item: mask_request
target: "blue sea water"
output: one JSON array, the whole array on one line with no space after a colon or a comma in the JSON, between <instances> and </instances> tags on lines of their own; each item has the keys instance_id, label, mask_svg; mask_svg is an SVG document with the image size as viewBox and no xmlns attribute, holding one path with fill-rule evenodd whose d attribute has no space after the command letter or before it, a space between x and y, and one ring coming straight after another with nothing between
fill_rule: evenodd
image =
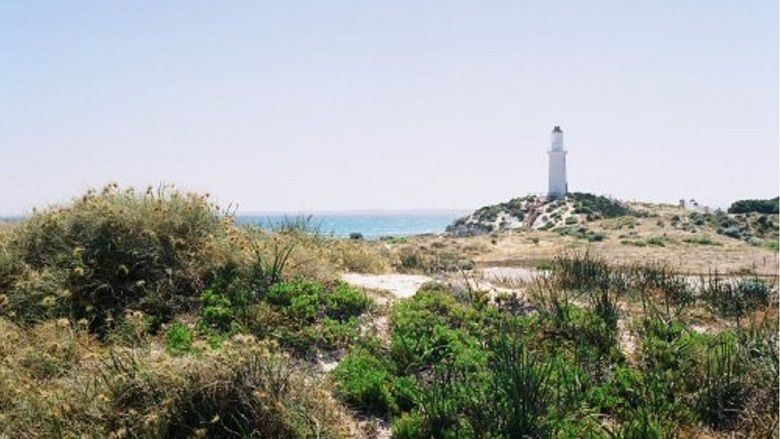
<instances>
[{"instance_id":1,"label":"blue sea water","mask_svg":"<svg viewBox=\"0 0 780 439\"><path fill-rule=\"evenodd\" d=\"M251 224L270 229L286 222L304 220L308 221L308 225L322 233L340 237L346 237L353 233L359 233L368 239L376 239L381 237L392 236L398 237L432 233L440 233L457 218L466 215L466 211L427 211L425 212L388 212L366 213L325 213L317 214L283 213L244 215L237 215L237 221L242 224Z\"/></svg>"}]
</instances>

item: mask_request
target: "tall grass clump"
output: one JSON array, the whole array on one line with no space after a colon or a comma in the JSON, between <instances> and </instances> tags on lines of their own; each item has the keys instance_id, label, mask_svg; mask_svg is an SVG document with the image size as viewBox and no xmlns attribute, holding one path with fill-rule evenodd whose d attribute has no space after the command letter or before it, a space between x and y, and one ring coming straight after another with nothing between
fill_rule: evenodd
<instances>
[{"instance_id":1,"label":"tall grass clump","mask_svg":"<svg viewBox=\"0 0 780 439\"><path fill-rule=\"evenodd\" d=\"M747 394L745 375L743 369L740 347L733 339L724 338L708 349L705 359L705 375L696 402L696 408L701 418L707 425L720 430L729 428L735 425L746 402Z\"/></svg>"},{"instance_id":2,"label":"tall grass clump","mask_svg":"<svg viewBox=\"0 0 780 439\"><path fill-rule=\"evenodd\" d=\"M68 317L75 320L86 319L94 332L105 333L129 309L138 309L155 318L159 323L170 319L175 313L192 308L214 269L231 258L230 245L238 233L231 220L204 196L181 192L165 187L140 193L131 189L121 190L115 185L109 185L101 191L91 191L68 206L50 208L35 213L11 232L3 251L9 253L2 258L0 290L7 292L7 305L1 309L4 313L22 321L30 321L46 317Z\"/></svg>"},{"instance_id":3,"label":"tall grass clump","mask_svg":"<svg viewBox=\"0 0 780 439\"><path fill-rule=\"evenodd\" d=\"M716 273L711 273L706 277L702 278L700 282L700 297L707 303L719 314L725 317L736 318L738 324L745 315L757 310L768 306L776 295L775 289L769 282L757 277L750 277L735 279L725 279Z\"/></svg>"},{"instance_id":4,"label":"tall grass clump","mask_svg":"<svg viewBox=\"0 0 780 439\"><path fill-rule=\"evenodd\" d=\"M557 287L565 289L585 291L586 290L596 291L611 290L620 285L616 270L603 260L586 252L557 256L551 263L551 274Z\"/></svg>"}]
</instances>

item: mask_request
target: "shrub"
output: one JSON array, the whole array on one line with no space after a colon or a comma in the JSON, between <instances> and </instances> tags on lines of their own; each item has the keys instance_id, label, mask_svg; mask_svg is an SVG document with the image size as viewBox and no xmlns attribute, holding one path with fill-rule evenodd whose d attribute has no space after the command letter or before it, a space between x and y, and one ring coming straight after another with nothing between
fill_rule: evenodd
<instances>
[{"instance_id":1,"label":"shrub","mask_svg":"<svg viewBox=\"0 0 780 439\"><path fill-rule=\"evenodd\" d=\"M203 303L201 313L201 323L209 328L220 331L228 331L235 318L231 305L230 300L226 297L209 289L202 294L201 299Z\"/></svg>"},{"instance_id":2,"label":"shrub","mask_svg":"<svg viewBox=\"0 0 780 439\"><path fill-rule=\"evenodd\" d=\"M0 268L0 273L9 270L8 277L0 281L8 292L13 315L27 321L37 318L29 301L49 301L44 305L55 316L89 320L92 331L105 334L128 309L141 310L159 321L169 320L177 312L188 309L197 304L197 297L218 262L230 257L229 250L223 243L227 236L238 232L221 212L204 197L193 194L184 194L164 188L139 194L132 190L120 191L114 184L99 192L91 191L68 206L51 208L37 213L14 229L8 246L18 263L15 268ZM48 290L43 298L31 282L49 278L57 287L56 291Z\"/></svg>"},{"instance_id":3,"label":"shrub","mask_svg":"<svg viewBox=\"0 0 780 439\"><path fill-rule=\"evenodd\" d=\"M551 365L541 362L532 355L518 338L502 333L492 345L493 358L490 365L493 375L493 381L491 385L491 395L488 400L495 405L489 410L496 418L491 420L491 427L489 431L498 432L504 437L547 437L551 434L546 416L553 399L553 394L549 389L549 381L552 374Z\"/></svg>"},{"instance_id":4,"label":"shrub","mask_svg":"<svg viewBox=\"0 0 780 439\"><path fill-rule=\"evenodd\" d=\"M692 244L708 246L719 246L723 245L720 242L716 241L711 238L707 236L703 236L699 235L699 236L688 237L683 239L683 242Z\"/></svg>"},{"instance_id":5,"label":"shrub","mask_svg":"<svg viewBox=\"0 0 780 439\"><path fill-rule=\"evenodd\" d=\"M591 242L599 242L604 240L605 236L604 234L598 233L587 234L587 240Z\"/></svg>"},{"instance_id":6,"label":"shrub","mask_svg":"<svg viewBox=\"0 0 780 439\"><path fill-rule=\"evenodd\" d=\"M622 203L605 197L587 193L572 193L566 196L573 199L575 203L575 209L574 213L590 215L595 214L602 218L611 218L633 214L638 214Z\"/></svg>"},{"instance_id":7,"label":"shrub","mask_svg":"<svg viewBox=\"0 0 780 439\"><path fill-rule=\"evenodd\" d=\"M700 296L722 316L740 318L746 314L766 306L770 303L770 299L774 293L774 288L758 277L750 278L742 278L735 280L723 280L716 273L702 280Z\"/></svg>"},{"instance_id":8,"label":"shrub","mask_svg":"<svg viewBox=\"0 0 780 439\"><path fill-rule=\"evenodd\" d=\"M359 317L373 306L373 302L363 291L344 283L326 284L300 279L277 283L271 287L266 297L267 303L256 306L254 314L246 320L247 327L256 335L277 338L285 347L292 348L298 354L313 354L317 348L330 349L342 348L360 339Z\"/></svg>"},{"instance_id":9,"label":"shrub","mask_svg":"<svg viewBox=\"0 0 780 439\"><path fill-rule=\"evenodd\" d=\"M739 227L735 226L729 226L724 229L723 228L722 234L723 234L729 237L737 239L743 239L743 232Z\"/></svg>"},{"instance_id":10,"label":"shrub","mask_svg":"<svg viewBox=\"0 0 780 439\"><path fill-rule=\"evenodd\" d=\"M738 345L732 340L725 338L707 351L705 370L705 378L696 400L696 408L702 420L708 425L717 429L727 429L734 425L739 418L739 414L745 403L746 393L743 372L740 366L740 353L737 349Z\"/></svg>"},{"instance_id":11,"label":"shrub","mask_svg":"<svg viewBox=\"0 0 780 439\"><path fill-rule=\"evenodd\" d=\"M552 260L551 266L553 279L557 286L566 289L589 290L609 290L613 287L617 274L614 268L601 259L593 256L588 252L558 256Z\"/></svg>"},{"instance_id":12,"label":"shrub","mask_svg":"<svg viewBox=\"0 0 780 439\"><path fill-rule=\"evenodd\" d=\"M392 383L392 375L382 360L365 350L360 349L350 353L335 369L333 375L336 385L336 394L347 403L354 408L364 412L379 415L385 415L395 410L396 405L391 391Z\"/></svg>"},{"instance_id":13,"label":"shrub","mask_svg":"<svg viewBox=\"0 0 780 439\"><path fill-rule=\"evenodd\" d=\"M666 238L662 237L651 237L646 240L646 241L648 245L664 247L665 246Z\"/></svg>"},{"instance_id":14,"label":"shrub","mask_svg":"<svg viewBox=\"0 0 780 439\"><path fill-rule=\"evenodd\" d=\"M166 334L166 347L169 352L175 354L180 354L188 352L192 349L193 336L188 327L180 323L176 322L171 325Z\"/></svg>"},{"instance_id":15,"label":"shrub","mask_svg":"<svg viewBox=\"0 0 780 439\"><path fill-rule=\"evenodd\" d=\"M780 211L780 198L776 197L772 199L759 199L739 200L735 202L729 207L728 212L734 214L755 212L765 214L778 214Z\"/></svg>"},{"instance_id":16,"label":"shrub","mask_svg":"<svg viewBox=\"0 0 780 439\"><path fill-rule=\"evenodd\" d=\"M108 436L111 431L131 437L238 437L249 436L290 438L346 436L344 415L325 394L280 356L272 353L256 342L234 340L237 345L212 358L204 358L198 363L180 363L177 367L167 371L158 369L150 360L132 355L116 355L102 368L99 383L109 398L112 411L101 419L107 429L101 436Z\"/></svg>"},{"instance_id":17,"label":"shrub","mask_svg":"<svg viewBox=\"0 0 780 439\"><path fill-rule=\"evenodd\" d=\"M363 291L348 284L341 282L326 296L327 308L326 314L333 319L345 320L351 317L360 315L368 310L371 303L371 301Z\"/></svg>"},{"instance_id":18,"label":"shrub","mask_svg":"<svg viewBox=\"0 0 780 439\"><path fill-rule=\"evenodd\" d=\"M272 304L285 307L291 306L294 299L303 296L310 296L319 297L324 294L325 288L323 284L311 281L299 279L293 281L277 283L271 287L267 295L267 300Z\"/></svg>"}]
</instances>

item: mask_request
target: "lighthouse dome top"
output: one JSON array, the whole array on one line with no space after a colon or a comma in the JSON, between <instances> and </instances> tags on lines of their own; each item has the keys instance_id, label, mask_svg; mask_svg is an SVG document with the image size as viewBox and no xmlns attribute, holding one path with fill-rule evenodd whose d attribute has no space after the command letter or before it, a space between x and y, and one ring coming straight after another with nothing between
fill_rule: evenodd
<instances>
[{"instance_id":1,"label":"lighthouse dome top","mask_svg":"<svg viewBox=\"0 0 780 439\"><path fill-rule=\"evenodd\" d=\"M558 132L562 133L562 131L560 127L561 126L555 126L553 130L553 132L559 133Z\"/></svg>"}]
</instances>

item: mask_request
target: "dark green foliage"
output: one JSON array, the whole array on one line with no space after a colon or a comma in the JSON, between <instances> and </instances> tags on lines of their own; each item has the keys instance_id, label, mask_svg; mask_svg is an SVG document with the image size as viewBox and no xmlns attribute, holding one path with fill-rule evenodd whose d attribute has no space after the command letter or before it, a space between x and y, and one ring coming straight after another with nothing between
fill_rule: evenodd
<instances>
[{"instance_id":1,"label":"dark green foliage","mask_svg":"<svg viewBox=\"0 0 780 439\"><path fill-rule=\"evenodd\" d=\"M759 278L742 278L735 280L724 279L716 273L701 280L701 298L709 304L720 314L727 317L741 318L746 314L768 305L773 294L773 288L766 282Z\"/></svg>"},{"instance_id":2,"label":"dark green foliage","mask_svg":"<svg viewBox=\"0 0 780 439\"><path fill-rule=\"evenodd\" d=\"M440 285L394 305L391 316L391 344L389 349L373 347L354 351L355 358L342 367L355 372L336 375L337 388L359 390L342 394L342 398L358 410L393 418L394 437L582 437L669 438L703 423L714 429L732 430L751 413L759 413L763 420L772 420L777 376L776 329L768 328L754 331L762 337L740 329L712 335L694 333L679 318L707 289L661 265L615 267L587 254L577 254L554 259L549 275L538 280L532 291L535 313L529 315L527 306L515 306L510 298L500 295L492 303L476 292L453 294ZM645 317L637 322L637 352L627 361L620 342L621 301L641 299ZM766 309L773 297L772 288L737 282L734 288L743 292L734 298L742 308ZM733 346L734 355L721 346ZM600 425L598 419L610 419Z\"/></svg>"},{"instance_id":3,"label":"dark green foliage","mask_svg":"<svg viewBox=\"0 0 780 439\"><path fill-rule=\"evenodd\" d=\"M663 247L665 246L666 239L662 237L651 237L646 240L646 243L649 245Z\"/></svg>"},{"instance_id":4,"label":"dark green foliage","mask_svg":"<svg viewBox=\"0 0 780 439\"><path fill-rule=\"evenodd\" d=\"M589 252L566 255L556 257L552 262L551 266L552 272L551 274L556 286L561 288L584 291L597 290L611 290L617 285L619 285L619 273L611 266L604 261L591 255Z\"/></svg>"},{"instance_id":5,"label":"dark green foliage","mask_svg":"<svg viewBox=\"0 0 780 439\"><path fill-rule=\"evenodd\" d=\"M529 352L521 340L504 332L492 345L493 357L490 366L492 371L493 381L489 387L489 400L493 404L488 411L495 417L490 420L490 431L505 437L545 437L550 435L551 429L547 419L547 415L554 398L554 393L550 391L549 381L552 376L552 365L541 361Z\"/></svg>"},{"instance_id":6,"label":"dark green foliage","mask_svg":"<svg viewBox=\"0 0 780 439\"><path fill-rule=\"evenodd\" d=\"M390 413L395 410L396 404L391 392L393 376L382 360L367 350L359 349L350 353L338 366L333 372L333 376L337 383L336 394L347 403L353 407L364 412L382 416Z\"/></svg>"},{"instance_id":7,"label":"dark green foliage","mask_svg":"<svg viewBox=\"0 0 780 439\"><path fill-rule=\"evenodd\" d=\"M721 242L716 241L709 237L705 236L692 236L694 237L684 238L683 242L692 244L708 246L722 246Z\"/></svg>"},{"instance_id":8,"label":"dark green foliage","mask_svg":"<svg viewBox=\"0 0 780 439\"><path fill-rule=\"evenodd\" d=\"M731 339L724 337L707 351L705 367L705 376L696 401L696 408L699 415L706 424L716 429L728 429L736 423L746 400L745 378L741 366L739 346Z\"/></svg>"},{"instance_id":9,"label":"dark green foliage","mask_svg":"<svg viewBox=\"0 0 780 439\"><path fill-rule=\"evenodd\" d=\"M376 414L376 404L367 401L380 401L381 414L395 413L394 437L548 437L558 432L585 432L589 426L575 427L571 420L580 410L591 380L605 374L610 361L621 361L616 350L616 323L617 309L611 296L594 296L595 312L564 303L558 304L558 317L546 311L535 317L514 313L506 307L498 308L476 298L459 300L445 290L433 291L421 291L415 297L395 305L392 312L392 344L390 350L356 351L360 367L349 363L338 368L359 369L368 363L382 372L377 377L364 372L348 374L343 372L336 375L337 389L371 388L370 396L342 397L354 407L365 411L368 406ZM536 335L546 334L550 341L537 342ZM370 383L365 382L366 377L373 377Z\"/></svg>"},{"instance_id":10,"label":"dark green foliage","mask_svg":"<svg viewBox=\"0 0 780 439\"><path fill-rule=\"evenodd\" d=\"M780 198L776 197L772 199L756 199L740 200L735 202L729 207L728 212L733 214L744 213L751 213L753 212L765 214L778 214L780 211Z\"/></svg>"},{"instance_id":11,"label":"dark green foliage","mask_svg":"<svg viewBox=\"0 0 780 439\"><path fill-rule=\"evenodd\" d=\"M573 213L589 215L594 215L600 218L611 218L628 215L637 215L639 214L618 201L609 198L588 193L573 193L566 195L575 201L575 209Z\"/></svg>"},{"instance_id":12,"label":"dark green foliage","mask_svg":"<svg viewBox=\"0 0 780 439\"><path fill-rule=\"evenodd\" d=\"M276 283L270 288L266 296L266 303L257 307L254 315L246 322L251 331L260 336L269 336L277 339L285 346L293 349L300 354L310 354L317 348L332 349L344 346L357 340L360 334L358 317L370 309L373 303L363 291L343 283L327 284L300 279Z\"/></svg>"},{"instance_id":13,"label":"dark green foliage","mask_svg":"<svg viewBox=\"0 0 780 439\"><path fill-rule=\"evenodd\" d=\"M202 294L201 299L203 303L203 307L201 311L201 323L209 328L220 331L228 331L235 318L230 300L226 297L209 289Z\"/></svg>"}]
</instances>

